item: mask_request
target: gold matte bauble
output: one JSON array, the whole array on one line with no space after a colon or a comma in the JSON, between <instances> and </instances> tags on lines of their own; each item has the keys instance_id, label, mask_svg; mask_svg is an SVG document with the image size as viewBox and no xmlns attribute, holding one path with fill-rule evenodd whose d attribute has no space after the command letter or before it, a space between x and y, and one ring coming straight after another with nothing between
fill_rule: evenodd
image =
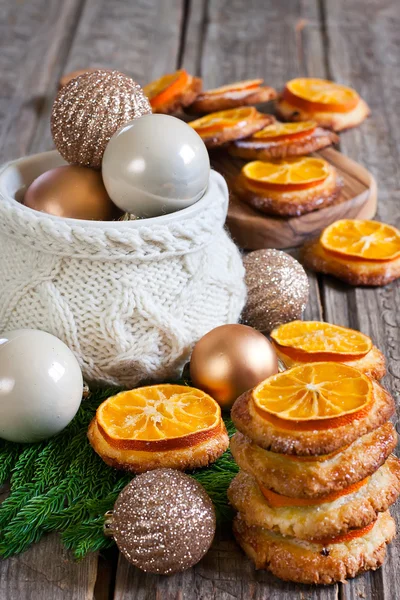
<instances>
[{"instance_id":1,"label":"gold matte bauble","mask_svg":"<svg viewBox=\"0 0 400 600\"><path fill-rule=\"evenodd\" d=\"M223 409L229 409L237 398L244 392L252 388L265 379L278 372L278 360L274 349L269 341L259 332L245 325L234 324L221 326L214 329L201 338L194 347L190 364L190 373L193 385L205 391L215 399Z\"/></svg>"},{"instance_id":2,"label":"gold matte bauble","mask_svg":"<svg viewBox=\"0 0 400 600\"><path fill-rule=\"evenodd\" d=\"M90 72L86 72L71 80L61 88L54 102L51 117L51 131L56 148L67 162L100 169L105 148L113 134L122 126L136 118L152 112L150 104L141 87L131 78L117 71L97 70Z\"/></svg>"},{"instance_id":3,"label":"gold matte bauble","mask_svg":"<svg viewBox=\"0 0 400 600\"><path fill-rule=\"evenodd\" d=\"M84 167L67 165L54 168L44 173L34 180L25 193L23 204L33 209L57 216L79 219L106 221L116 218L121 214L110 199L104 186L100 172Z\"/></svg>"}]
</instances>

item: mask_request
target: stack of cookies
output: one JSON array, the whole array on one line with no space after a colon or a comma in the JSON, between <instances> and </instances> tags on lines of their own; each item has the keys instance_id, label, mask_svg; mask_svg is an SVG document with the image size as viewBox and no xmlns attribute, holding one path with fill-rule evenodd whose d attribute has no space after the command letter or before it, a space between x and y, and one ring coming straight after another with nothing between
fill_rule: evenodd
<instances>
[{"instance_id":1,"label":"stack of cookies","mask_svg":"<svg viewBox=\"0 0 400 600\"><path fill-rule=\"evenodd\" d=\"M396 445L397 437L393 425L388 421L395 411L393 399L373 378L345 362L320 361L307 363L299 360L295 366L266 380L237 399L232 410L232 418L238 431L231 440L231 452L241 469L228 490L229 501L238 512L234 520L234 533L239 543L258 568L265 568L284 580L306 583L328 584L354 576L363 571L378 568L383 562L387 545L395 535L395 524L387 509L400 495L400 461L391 454Z\"/></svg>"}]
</instances>

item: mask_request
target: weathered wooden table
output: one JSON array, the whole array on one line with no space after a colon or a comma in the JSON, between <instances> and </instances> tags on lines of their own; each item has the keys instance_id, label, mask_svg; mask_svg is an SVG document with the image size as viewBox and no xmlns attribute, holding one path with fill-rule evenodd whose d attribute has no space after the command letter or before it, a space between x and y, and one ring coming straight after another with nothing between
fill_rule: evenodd
<instances>
[{"instance_id":1,"label":"weathered wooden table","mask_svg":"<svg viewBox=\"0 0 400 600\"><path fill-rule=\"evenodd\" d=\"M372 107L372 117L359 128L341 135L341 150L369 168L379 183L379 219L400 226L400 147L398 139L400 116L398 105L400 90L400 9L396 0L39 0L0 0L0 152L1 162L53 147L48 126L51 104L61 75L72 70L89 67L115 68L133 76L138 82L143 83L181 66L203 77L206 86L214 86L243 78L264 77L267 83L279 88L286 80L298 75L326 77L354 86ZM76 564L62 548L56 535L51 535L22 555L0 563L0 600L102 600L108 598L116 600L202 600L255 599L386 600L400 598L400 538L391 544L386 562L380 571L364 575L345 585L316 588L283 583L266 573L256 572L226 531L219 534L210 552L195 568L170 578L145 575L131 566L113 550L101 555L93 554ZM306 316L356 328L371 336L387 357L390 369L384 383L397 398L400 388L400 286L395 284L379 289L353 289L327 278L310 275L311 297Z\"/></svg>"}]
</instances>

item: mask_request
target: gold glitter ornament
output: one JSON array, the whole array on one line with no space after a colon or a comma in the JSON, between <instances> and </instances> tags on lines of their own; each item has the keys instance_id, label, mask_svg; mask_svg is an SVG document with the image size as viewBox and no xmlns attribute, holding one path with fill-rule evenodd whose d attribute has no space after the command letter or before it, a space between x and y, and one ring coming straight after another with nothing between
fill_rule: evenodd
<instances>
[{"instance_id":1,"label":"gold glitter ornament","mask_svg":"<svg viewBox=\"0 0 400 600\"><path fill-rule=\"evenodd\" d=\"M132 564L146 572L161 574L170 574L182 571L196 564L208 550L214 538L216 523L215 511L211 500L203 487L191 477L173 469L157 469L137 476L122 490L114 506L113 511L107 514L104 529L106 535L113 536L120 551Z\"/></svg>"},{"instance_id":2,"label":"gold glitter ornament","mask_svg":"<svg viewBox=\"0 0 400 600\"><path fill-rule=\"evenodd\" d=\"M67 162L100 169L104 151L111 137L121 126L134 119L152 112L150 104L141 87L129 77L117 71L105 70L97 70L82 74L71 80L60 89L54 101L51 118L51 131L56 148Z\"/></svg>"},{"instance_id":3,"label":"gold glitter ornament","mask_svg":"<svg viewBox=\"0 0 400 600\"><path fill-rule=\"evenodd\" d=\"M265 249L249 253L243 260L246 273L245 277L248 293L246 306L242 314L242 321L264 333L269 333L277 326L300 318L307 304L309 292L309 287L307 275L300 263L285 252L273 249Z\"/></svg>"}]
</instances>

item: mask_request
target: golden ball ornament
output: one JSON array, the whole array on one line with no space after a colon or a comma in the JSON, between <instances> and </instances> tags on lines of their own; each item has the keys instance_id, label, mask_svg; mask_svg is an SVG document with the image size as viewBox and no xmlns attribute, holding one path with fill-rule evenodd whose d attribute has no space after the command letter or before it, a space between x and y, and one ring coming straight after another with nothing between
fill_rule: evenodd
<instances>
[{"instance_id":1,"label":"golden ball ornament","mask_svg":"<svg viewBox=\"0 0 400 600\"><path fill-rule=\"evenodd\" d=\"M121 213L110 199L104 186L100 171L78 166L66 165L54 168L42 174L34 180L28 188L23 199L23 204L35 210L45 212L55 216L89 220L108 221L119 217Z\"/></svg>"},{"instance_id":2,"label":"golden ball ornament","mask_svg":"<svg viewBox=\"0 0 400 600\"><path fill-rule=\"evenodd\" d=\"M141 87L131 78L117 71L109 70L96 70L86 72L71 80L59 90L53 105L51 119L51 131L56 148L67 162L100 169L103 155L107 144L115 132L126 123L151 112L151 106Z\"/></svg>"},{"instance_id":3,"label":"golden ball ornament","mask_svg":"<svg viewBox=\"0 0 400 600\"><path fill-rule=\"evenodd\" d=\"M243 393L270 376L278 373L278 360L274 349L269 341L261 333L246 325L234 324L220 326L214 329L201 338L194 347L190 363L190 373L193 385L203 390L213 397L223 409L230 409L236 399Z\"/></svg>"},{"instance_id":4,"label":"golden ball ornament","mask_svg":"<svg viewBox=\"0 0 400 600\"><path fill-rule=\"evenodd\" d=\"M265 249L252 252L243 258L243 263L245 270L245 281L247 288L247 301L242 316L242 321L248 325L264 333L268 334L276 327L284 323L300 319L308 301L309 289L308 277L302 265L294 258L285 252L274 249Z\"/></svg>"}]
</instances>

